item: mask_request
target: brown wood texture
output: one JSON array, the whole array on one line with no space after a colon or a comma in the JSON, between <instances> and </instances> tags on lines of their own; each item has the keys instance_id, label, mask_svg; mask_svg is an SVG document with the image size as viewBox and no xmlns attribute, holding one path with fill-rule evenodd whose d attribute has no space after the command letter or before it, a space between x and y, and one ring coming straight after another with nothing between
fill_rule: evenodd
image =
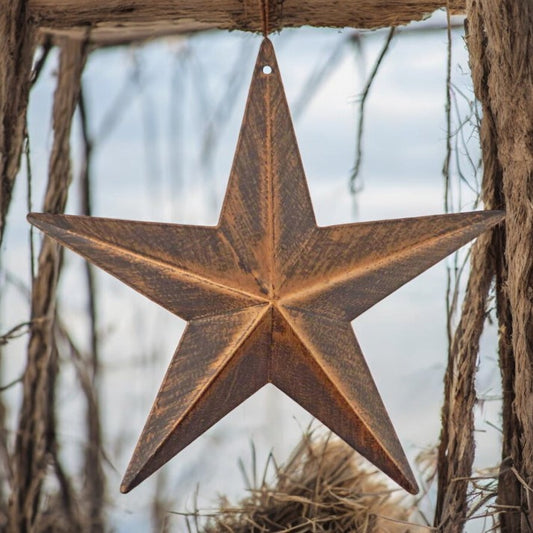
<instances>
[{"instance_id":1,"label":"brown wood texture","mask_svg":"<svg viewBox=\"0 0 533 533\"><path fill-rule=\"evenodd\" d=\"M85 37L87 30L91 30L91 40L99 45L112 44L167 35L214 29L238 30L258 32L262 30L262 0L163 0L74 0L28 0L32 17L41 28L51 33ZM269 16L270 30L275 31L287 27L315 26L332 27L376 28L400 25L425 18L437 9L449 6L452 10L462 12L465 6L464 0L347 0L290 0L278 1L270 0Z\"/></svg>"},{"instance_id":2,"label":"brown wood texture","mask_svg":"<svg viewBox=\"0 0 533 533\"><path fill-rule=\"evenodd\" d=\"M274 383L407 490L416 493L417 485L349 323L352 319L468 241L503 219L502 212L478 212L321 227L317 226L274 51L269 40L264 40L257 60L223 208L216 228L31 213L29 220L51 236L148 297L189 322L166 375L125 476L121 490L128 492L264 384ZM273 70L264 74L264 65Z\"/></svg>"},{"instance_id":3,"label":"brown wood texture","mask_svg":"<svg viewBox=\"0 0 533 533\"><path fill-rule=\"evenodd\" d=\"M28 13L26 0L0 0L0 246L3 239L7 216L11 202L12 194L20 166L20 161L23 148L26 117L30 87L30 76L34 49L36 40L35 32Z\"/></svg>"},{"instance_id":4,"label":"brown wood texture","mask_svg":"<svg viewBox=\"0 0 533 533\"><path fill-rule=\"evenodd\" d=\"M499 349L503 399L502 412L502 462L500 468L497 503L500 511L500 528L503 533L523 533L533 531L533 321L532 281L533 277L533 112L532 98L533 92L533 1L515 2L511 0L469 0L467 41L476 96L482 104L483 117L480 132L483 150L484 181L493 181L498 204L505 207L507 214L505 227L496 233L495 248L496 297L498 316Z\"/></svg>"},{"instance_id":5,"label":"brown wood texture","mask_svg":"<svg viewBox=\"0 0 533 533\"><path fill-rule=\"evenodd\" d=\"M38 258L38 270L32 284L31 323L26 368L23 375L21 404L12 462L13 476L9 506L9 533L36 531L41 520L40 503L47 470L53 465L57 468L57 450L54 395L58 370L58 352L54 333L56 305L55 298L61 265L60 249L52 239L44 238ZM81 78L87 56L87 47L83 42L66 40L61 47L53 112L54 139L49 162L48 180L43 209L52 213L62 213L65 209L71 177L70 148L70 132L81 84ZM78 530L70 498L65 498L65 512L74 531ZM63 486L62 497L68 491Z\"/></svg>"}]
</instances>

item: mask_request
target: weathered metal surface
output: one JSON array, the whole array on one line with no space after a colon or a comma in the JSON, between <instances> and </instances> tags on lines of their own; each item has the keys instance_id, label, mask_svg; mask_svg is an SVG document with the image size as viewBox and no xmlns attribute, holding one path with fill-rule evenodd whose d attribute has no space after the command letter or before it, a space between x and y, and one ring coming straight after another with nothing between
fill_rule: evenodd
<instances>
[{"instance_id":1,"label":"weathered metal surface","mask_svg":"<svg viewBox=\"0 0 533 533\"><path fill-rule=\"evenodd\" d=\"M417 492L415 480L349 323L353 318L450 253L504 218L501 212L479 212L322 227L317 226L275 56L270 41L264 39L257 61L224 204L217 227L203 227L31 213L29 220L51 236L148 297L189 322L160 389L121 486L124 493L132 489L240 403L268 382L284 391L408 491ZM273 69L269 75L263 72L265 65Z\"/></svg>"}]
</instances>

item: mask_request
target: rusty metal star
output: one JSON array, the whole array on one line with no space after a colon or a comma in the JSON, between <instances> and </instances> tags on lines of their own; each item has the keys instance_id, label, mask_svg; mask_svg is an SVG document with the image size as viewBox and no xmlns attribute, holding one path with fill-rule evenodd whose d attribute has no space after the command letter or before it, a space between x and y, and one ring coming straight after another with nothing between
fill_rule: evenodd
<instances>
[{"instance_id":1,"label":"rusty metal star","mask_svg":"<svg viewBox=\"0 0 533 533\"><path fill-rule=\"evenodd\" d=\"M504 218L502 212L478 212L321 227L317 226L272 44L265 38L258 55L229 182L218 225L209 227L128 221L88 217L30 214L28 219L46 233L189 323L161 386L122 483L122 492L131 490L248 397L269 382L277 386L409 492L417 492L417 484L357 342L350 321L450 253Z\"/></svg>"}]
</instances>

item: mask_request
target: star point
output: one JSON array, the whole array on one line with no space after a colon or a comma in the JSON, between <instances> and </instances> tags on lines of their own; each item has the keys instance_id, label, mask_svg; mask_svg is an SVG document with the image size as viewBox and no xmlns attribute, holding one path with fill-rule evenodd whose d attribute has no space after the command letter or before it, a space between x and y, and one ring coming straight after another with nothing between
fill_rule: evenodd
<instances>
[{"instance_id":1,"label":"star point","mask_svg":"<svg viewBox=\"0 0 533 533\"><path fill-rule=\"evenodd\" d=\"M503 219L501 212L479 212L322 227L317 226L275 55L271 42L265 39L258 54L229 182L217 227L208 227L126 221L62 215L30 214L28 220L57 240L188 322L161 386L121 485L122 492L131 490L238 405L269 382L282 390L408 491L417 492L417 484L356 339L350 321L421 272Z\"/></svg>"}]
</instances>

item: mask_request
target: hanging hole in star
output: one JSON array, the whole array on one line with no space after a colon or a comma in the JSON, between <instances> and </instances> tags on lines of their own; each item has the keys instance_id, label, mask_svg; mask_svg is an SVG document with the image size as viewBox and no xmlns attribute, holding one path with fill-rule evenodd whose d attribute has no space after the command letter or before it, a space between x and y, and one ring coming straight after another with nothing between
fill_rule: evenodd
<instances>
[{"instance_id":1,"label":"hanging hole in star","mask_svg":"<svg viewBox=\"0 0 533 533\"><path fill-rule=\"evenodd\" d=\"M266 66L263 66L262 71L264 74L268 75L272 73L272 67L268 65L264 65Z\"/></svg>"}]
</instances>

